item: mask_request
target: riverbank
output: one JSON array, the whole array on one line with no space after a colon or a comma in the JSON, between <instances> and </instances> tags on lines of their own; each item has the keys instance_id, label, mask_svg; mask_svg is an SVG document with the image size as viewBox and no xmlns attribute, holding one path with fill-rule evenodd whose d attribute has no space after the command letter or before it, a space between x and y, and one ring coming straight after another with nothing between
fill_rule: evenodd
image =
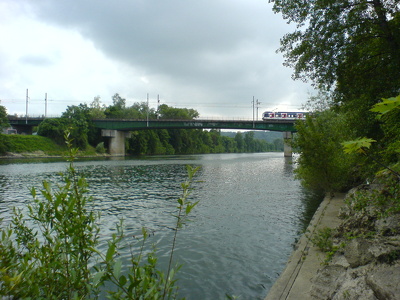
<instances>
[{"instance_id":1,"label":"riverbank","mask_svg":"<svg viewBox=\"0 0 400 300\"><path fill-rule=\"evenodd\" d=\"M319 229L326 227L333 227L340 224L340 220L338 217L339 210L344 205L344 193L333 197L327 196L323 201L315 213L307 229L306 233L299 240L294 251L288 261L285 269L278 279L271 288L265 300L279 300L283 299L296 300L306 300L310 299L310 291L313 277L317 272L320 267L325 257L325 253L320 252L311 242L310 239Z\"/></svg>"},{"instance_id":2,"label":"riverbank","mask_svg":"<svg viewBox=\"0 0 400 300\"><path fill-rule=\"evenodd\" d=\"M18 153L14 152L8 152L4 155L0 155L0 159L9 159L38 158L61 158L66 157L67 153L63 154L59 154L51 155L40 150L37 151L27 152ZM82 158L92 158L107 157L111 157L111 155L106 153L102 154L98 153L92 153L88 154L84 152L80 153L81 152L77 152L77 157Z\"/></svg>"},{"instance_id":3,"label":"riverbank","mask_svg":"<svg viewBox=\"0 0 400 300\"><path fill-rule=\"evenodd\" d=\"M379 214L379 208L368 202L362 210L354 209L356 202L354 201L356 189L346 194L342 194L331 197L326 197L316 212L305 234L301 237L284 270L269 292L265 300L348 299L400 299L400 214ZM329 253L323 252L311 242L326 227L332 228L332 239L335 249ZM360 189L371 194L381 190L371 185ZM332 258L327 259L328 253Z\"/></svg>"}]
</instances>

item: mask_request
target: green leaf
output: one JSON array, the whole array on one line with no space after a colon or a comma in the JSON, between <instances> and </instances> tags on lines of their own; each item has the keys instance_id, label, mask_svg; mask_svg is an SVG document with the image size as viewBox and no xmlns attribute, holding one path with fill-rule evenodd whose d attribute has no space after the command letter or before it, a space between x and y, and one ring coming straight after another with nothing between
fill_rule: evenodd
<instances>
[{"instance_id":1,"label":"green leaf","mask_svg":"<svg viewBox=\"0 0 400 300\"><path fill-rule=\"evenodd\" d=\"M113 272L115 277L118 278L120 277L120 274L122 266L122 260L118 260L114 265ZM126 279L125 277L125 281L126 283Z\"/></svg>"},{"instance_id":2,"label":"green leaf","mask_svg":"<svg viewBox=\"0 0 400 300\"><path fill-rule=\"evenodd\" d=\"M378 119L383 115L387 113L400 106L400 94L399 96L386 99L384 98L382 99L383 101L374 105L373 108L369 109L371 110L369 111L376 112L380 115L377 116Z\"/></svg>"},{"instance_id":3,"label":"green leaf","mask_svg":"<svg viewBox=\"0 0 400 300\"><path fill-rule=\"evenodd\" d=\"M93 278L93 285L96 286L100 284L101 280L105 273L105 271L101 271L97 272L95 276Z\"/></svg>"},{"instance_id":4,"label":"green leaf","mask_svg":"<svg viewBox=\"0 0 400 300\"><path fill-rule=\"evenodd\" d=\"M112 242L109 246L109 247L106 254L106 262L110 262L112 260L114 253L115 255L116 245L113 243Z\"/></svg>"},{"instance_id":5,"label":"green leaf","mask_svg":"<svg viewBox=\"0 0 400 300\"><path fill-rule=\"evenodd\" d=\"M127 280L126 276L122 275L121 275L119 279L119 283L120 287L123 287L127 282Z\"/></svg>"},{"instance_id":6,"label":"green leaf","mask_svg":"<svg viewBox=\"0 0 400 300\"><path fill-rule=\"evenodd\" d=\"M372 143L377 141L372 139L364 137L365 138L360 138L356 140L344 142L342 144L344 148L344 152L348 154L353 153L363 153L365 152L365 148L369 149Z\"/></svg>"}]
</instances>

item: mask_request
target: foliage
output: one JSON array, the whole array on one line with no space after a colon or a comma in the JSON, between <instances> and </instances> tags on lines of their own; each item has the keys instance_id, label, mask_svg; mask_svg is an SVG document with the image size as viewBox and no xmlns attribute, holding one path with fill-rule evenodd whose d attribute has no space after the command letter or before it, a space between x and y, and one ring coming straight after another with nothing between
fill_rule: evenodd
<instances>
[{"instance_id":1,"label":"foliage","mask_svg":"<svg viewBox=\"0 0 400 300\"><path fill-rule=\"evenodd\" d=\"M104 109L104 114L106 118L113 119L146 119L147 117L150 119L156 119L156 111L152 108L148 107L147 103L143 102L140 103L136 102L130 107L126 107L126 99L121 97L117 92L112 98L114 104Z\"/></svg>"},{"instance_id":2,"label":"foliage","mask_svg":"<svg viewBox=\"0 0 400 300\"><path fill-rule=\"evenodd\" d=\"M330 261L337 251L345 246L344 242L339 245L335 245L333 237L334 233L333 229L328 227L324 227L324 228L319 229L315 232L311 238L311 242L321 251L326 253L326 257L323 263L326 264Z\"/></svg>"},{"instance_id":3,"label":"foliage","mask_svg":"<svg viewBox=\"0 0 400 300\"><path fill-rule=\"evenodd\" d=\"M182 227L188 219L188 215L190 214L192 210L198 203L199 201L193 202L188 198L191 194L192 190L191 186L193 181L194 176L200 167L194 168L188 165L187 167L188 175L188 180L182 183L181 186L183 191L181 196L178 200L178 213L175 217L177 218L175 229L169 261L168 270L166 277L168 280L172 274L171 272L173 271L172 266L173 256L177 239L177 235L178 229L182 228ZM172 283L167 280L164 287L163 299L165 298L167 291L171 290L170 286L168 286Z\"/></svg>"},{"instance_id":4,"label":"foliage","mask_svg":"<svg viewBox=\"0 0 400 300\"><path fill-rule=\"evenodd\" d=\"M40 192L44 199L39 199L36 189L32 187L33 204L28 205L27 220L23 210L15 207L11 225L6 228L2 228L0 260L0 294L18 298L73 299L83 298L90 294L91 287L90 282L92 278L89 262L91 255L89 248L95 246L97 242L98 229L95 223L96 215L92 212L87 211L86 205L91 199L85 196L87 185L84 179L78 177L71 162L68 169L68 174L63 175L64 183L54 194L49 183L43 181L43 188ZM70 159L76 151L70 148Z\"/></svg>"},{"instance_id":5,"label":"foliage","mask_svg":"<svg viewBox=\"0 0 400 300\"><path fill-rule=\"evenodd\" d=\"M378 113L377 117L378 119L382 117L382 116L395 109L400 107L400 95L396 96L398 97L394 97L386 99L382 99L382 102L375 104L373 108L369 109L373 112L374 112Z\"/></svg>"},{"instance_id":6,"label":"foliage","mask_svg":"<svg viewBox=\"0 0 400 300\"><path fill-rule=\"evenodd\" d=\"M342 150L341 143L353 137L353 132L347 125L346 115L335 113L332 109L321 113L313 117L309 117L304 121L300 121L295 125L299 133L294 136L292 145L300 154L298 161L298 166L295 170L296 176L301 179L303 185L314 190L319 190L325 192L331 192L345 190L353 185L358 178L359 174L356 170L356 162L353 155L344 156Z\"/></svg>"},{"instance_id":7,"label":"foliage","mask_svg":"<svg viewBox=\"0 0 400 300\"><path fill-rule=\"evenodd\" d=\"M61 118L66 120L67 128L70 132L73 142L74 147L78 147L78 148L83 150L87 148L89 135L89 130L95 131L94 125L90 122L90 108L85 104L80 104L77 106L68 106L66 110L62 115Z\"/></svg>"},{"instance_id":8,"label":"foliage","mask_svg":"<svg viewBox=\"0 0 400 300\"><path fill-rule=\"evenodd\" d=\"M1 105L0 106L0 133L3 128L9 127L9 124L7 116L7 111L5 107Z\"/></svg>"},{"instance_id":9,"label":"foliage","mask_svg":"<svg viewBox=\"0 0 400 300\"><path fill-rule=\"evenodd\" d=\"M364 137L365 138L361 138L351 141L347 141L342 143L342 144L344 148L344 152L348 154L353 153L365 153L365 149L369 149L370 148L372 143L377 141L372 139Z\"/></svg>"},{"instance_id":10,"label":"foliage","mask_svg":"<svg viewBox=\"0 0 400 300\"><path fill-rule=\"evenodd\" d=\"M10 151L10 145L8 136L0 133L0 154L5 154L5 153Z\"/></svg>"},{"instance_id":11,"label":"foliage","mask_svg":"<svg viewBox=\"0 0 400 300\"><path fill-rule=\"evenodd\" d=\"M159 110L158 111L160 120L161 119L181 119L188 120L196 118L200 115L199 114L196 110L192 109L182 108L169 107L168 105L164 104L163 104L159 106Z\"/></svg>"},{"instance_id":12,"label":"foliage","mask_svg":"<svg viewBox=\"0 0 400 300\"><path fill-rule=\"evenodd\" d=\"M332 251L333 247L333 244L332 229L328 227L323 227L325 228L320 229L312 236L311 241L315 247L316 246L320 251L327 252Z\"/></svg>"},{"instance_id":13,"label":"foliage","mask_svg":"<svg viewBox=\"0 0 400 300\"><path fill-rule=\"evenodd\" d=\"M254 139L254 133L250 134L246 132L247 139L244 139L241 133L238 133L238 137L232 138L225 136L221 136L220 130L213 130L207 131L199 129L161 129L159 130L149 130L133 131L131 137L127 143L127 152L131 154L142 155L188 154L209 153L225 153L248 152L260 152L273 151L276 149L280 150L283 146L278 140L277 145L271 145L264 140ZM238 148L238 140L242 148Z\"/></svg>"},{"instance_id":14,"label":"foliage","mask_svg":"<svg viewBox=\"0 0 400 300\"><path fill-rule=\"evenodd\" d=\"M38 127L38 135L50 138L60 145L64 143L63 132L67 129L68 125L66 120L62 118L58 118L54 119L45 119Z\"/></svg>"},{"instance_id":15,"label":"foliage","mask_svg":"<svg viewBox=\"0 0 400 300\"><path fill-rule=\"evenodd\" d=\"M282 14L284 19L297 25L294 31L285 35L281 40L280 52L284 54L286 66L294 67L293 79L309 80L323 92L311 101L315 103L310 107L318 107L321 99L328 97L327 101L322 101L348 115L349 124L355 131L357 136L367 136L379 141L382 137L382 132L373 114L369 109L383 97L389 97L397 92L400 85L400 37L400 6L398 0L355 1L351 0L340 1L332 0L270 0L273 4L274 11ZM395 156L392 151L389 160Z\"/></svg>"},{"instance_id":16,"label":"foliage","mask_svg":"<svg viewBox=\"0 0 400 300\"><path fill-rule=\"evenodd\" d=\"M400 101L400 95L399 97L387 99L383 99L383 102L375 104L371 111L378 113L377 117L379 120L383 116L382 120L388 122L389 126L385 122L383 127L386 132L385 138L390 140L394 140L390 146L394 147L396 152L400 151L399 143L398 139L400 136L399 126L397 120L393 123L389 123L388 121L391 115L394 111L399 113ZM370 148L372 143L377 141L369 138L358 138L358 139L350 141L343 142L344 150L345 153L361 153L365 155L382 167L390 171L394 174L400 179L400 174L392 169L373 154L371 154L365 150ZM384 153L390 152L393 149L389 148L388 150L384 151ZM395 132L394 136L390 136L390 135L394 130Z\"/></svg>"},{"instance_id":17,"label":"foliage","mask_svg":"<svg viewBox=\"0 0 400 300\"><path fill-rule=\"evenodd\" d=\"M197 203L189 200L192 180L198 168L188 168L189 179L182 184L183 194L178 200L178 213L174 239L171 247L170 264L167 275L157 269L157 258L154 251L147 255L143 255L143 248L148 236L146 230L142 229L143 237L141 251L137 254L131 253L131 265L128 270L124 270L118 253L124 233L122 221L108 243L107 251L103 253L97 249L99 229L99 215L87 208L93 198L87 196L88 186L85 179L78 175L72 163L78 150L72 147L72 142L69 133L65 133L69 152L67 173L62 175L63 182L54 192L49 182L45 181L39 194L34 187L30 190L34 201L27 206L27 211L20 208L14 209L11 223L1 228L0 233L0 296L15 299L82 299L89 298L98 299L101 289L110 288L110 282L115 287L107 292L110 299L170 299L176 297L176 291L174 275L177 270L171 267L176 238L176 233L194 207Z\"/></svg>"},{"instance_id":18,"label":"foliage","mask_svg":"<svg viewBox=\"0 0 400 300\"><path fill-rule=\"evenodd\" d=\"M96 154L97 153L103 154L106 153L106 150L104 146L104 142L102 142L98 144L95 149L96 150Z\"/></svg>"},{"instance_id":19,"label":"foliage","mask_svg":"<svg viewBox=\"0 0 400 300\"><path fill-rule=\"evenodd\" d=\"M55 143L52 139L40 136L34 135L0 135L0 145L4 146L5 152L9 152L20 153L27 152L42 151L50 155L60 155L65 152L66 148Z\"/></svg>"},{"instance_id":20,"label":"foliage","mask_svg":"<svg viewBox=\"0 0 400 300\"><path fill-rule=\"evenodd\" d=\"M382 90L388 90L388 85L397 88L400 78L398 73L400 36L399 17L400 8L397 0L385 1L356 1L314 0L310 1L294 0L270 0L274 5L274 11L282 14L284 19L297 25L296 30L292 33L287 34L282 38L280 51L284 53L286 60L285 64L294 68L294 78L304 79L309 78L318 85L328 87L339 81L339 89L361 89L355 83L361 83L364 88L371 82L375 88L383 84Z\"/></svg>"},{"instance_id":21,"label":"foliage","mask_svg":"<svg viewBox=\"0 0 400 300\"><path fill-rule=\"evenodd\" d=\"M91 119L101 119L105 118L105 114L104 112L106 108L105 105L101 105L101 100L100 96L96 96L92 102L90 104L90 110L89 112Z\"/></svg>"},{"instance_id":22,"label":"foliage","mask_svg":"<svg viewBox=\"0 0 400 300\"><path fill-rule=\"evenodd\" d=\"M171 107L165 104L160 105L158 111L148 107L147 103L134 103L131 107L126 107L126 100L117 93L113 97L113 105L106 107L101 104L99 96L95 97L89 108L85 103L77 106L68 106L60 119L45 119L38 128L38 135L53 138L59 145L63 144L63 132L69 129L75 147L86 149L88 144L96 147L103 142L100 130L94 126L92 120L96 118L127 119L193 119L198 117L199 113L193 109ZM126 143L126 153L137 155L159 155L182 154L213 153L255 152L278 151L283 151L283 143L278 140L272 144L256 138L254 132L246 132L244 136L239 132L235 138L221 136L220 130L184 129L161 129L157 130L147 130L133 131Z\"/></svg>"},{"instance_id":23,"label":"foliage","mask_svg":"<svg viewBox=\"0 0 400 300\"><path fill-rule=\"evenodd\" d=\"M377 217L386 217L392 214L396 214L400 213L400 186L398 177L388 172L382 172L377 175L376 184L377 182L376 188L372 189L360 189L346 198L346 203L351 210L355 212L361 211L362 212L368 209L373 209Z\"/></svg>"}]
</instances>

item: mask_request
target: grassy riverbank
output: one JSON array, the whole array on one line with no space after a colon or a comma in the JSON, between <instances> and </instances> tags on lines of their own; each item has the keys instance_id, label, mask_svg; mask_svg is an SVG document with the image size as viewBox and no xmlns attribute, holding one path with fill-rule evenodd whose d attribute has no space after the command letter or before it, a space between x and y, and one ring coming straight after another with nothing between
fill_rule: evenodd
<instances>
[{"instance_id":1,"label":"grassy riverbank","mask_svg":"<svg viewBox=\"0 0 400 300\"><path fill-rule=\"evenodd\" d=\"M0 155L7 157L21 157L44 156L61 156L65 155L67 151L67 147L63 145L59 145L51 139L46 137L35 135L6 135L0 134ZM94 148L89 145L86 150L79 152L79 156L97 155Z\"/></svg>"}]
</instances>

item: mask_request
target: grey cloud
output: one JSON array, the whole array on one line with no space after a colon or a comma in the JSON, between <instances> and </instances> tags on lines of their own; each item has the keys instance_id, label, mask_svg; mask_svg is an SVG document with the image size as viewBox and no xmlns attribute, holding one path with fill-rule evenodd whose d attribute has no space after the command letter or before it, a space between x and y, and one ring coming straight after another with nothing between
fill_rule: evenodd
<instances>
[{"instance_id":1,"label":"grey cloud","mask_svg":"<svg viewBox=\"0 0 400 300\"><path fill-rule=\"evenodd\" d=\"M19 58L19 62L20 62L23 64L31 65L37 67L45 67L49 66L53 64L53 61L49 58L42 55L26 55Z\"/></svg>"},{"instance_id":2,"label":"grey cloud","mask_svg":"<svg viewBox=\"0 0 400 300\"><path fill-rule=\"evenodd\" d=\"M32 4L37 17L44 21L62 27L67 27L77 30L86 38L91 40L97 48L107 55L142 71L145 75L168 79L170 83L181 85L198 86L199 90L208 89L208 94L226 95L225 101L233 101L234 97L241 98L259 93L261 97L265 94L281 96L282 92L277 81L289 84L291 70L283 70L281 56L274 51L279 47L279 39L288 29L281 26L284 22L274 15L267 1L223 0L190 1L178 0L131 0L109 1L85 0L76 1L58 0L39 0Z\"/></svg>"}]
</instances>

